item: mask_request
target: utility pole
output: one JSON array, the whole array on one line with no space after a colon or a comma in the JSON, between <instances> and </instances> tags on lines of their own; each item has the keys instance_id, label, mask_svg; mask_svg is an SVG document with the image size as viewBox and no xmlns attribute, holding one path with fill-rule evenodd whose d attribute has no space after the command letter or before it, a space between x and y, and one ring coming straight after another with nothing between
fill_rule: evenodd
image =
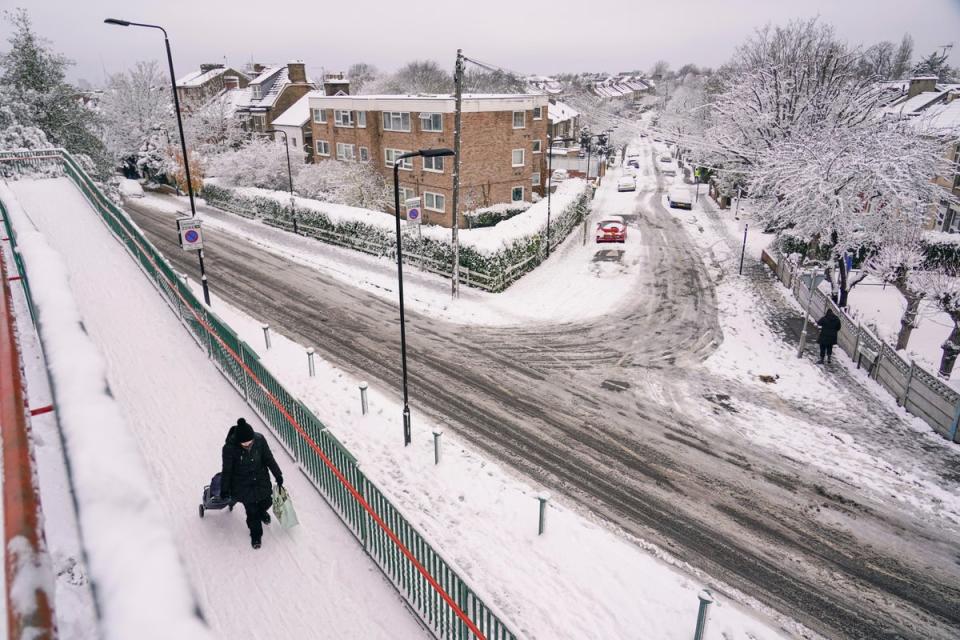
<instances>
[{"instance_id":1,"label":"utility pole","mask_svg":"<svg viewBox=\"0 0 960 640\"><path fill-rule=\"evenodd\" d=\"M457 52L454 77L455 85L455 115L453 176L452 213L452 237L453 259L452 288L451 293L453 298L459 298L459 242L458 238L459 216L459 202L461 159L462 100L462 96L464 65L464 57L460 48Z\"/></svg>"}]
</instances>

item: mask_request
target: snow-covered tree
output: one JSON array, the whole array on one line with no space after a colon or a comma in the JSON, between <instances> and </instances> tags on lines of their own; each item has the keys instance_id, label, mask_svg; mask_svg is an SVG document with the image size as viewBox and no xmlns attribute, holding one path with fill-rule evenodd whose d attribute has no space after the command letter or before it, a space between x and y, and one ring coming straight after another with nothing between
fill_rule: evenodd
<instances>
[{"instance_id":1,"label":"snow-covered tree","mask_svg":"<svg viewBox=\"0 0 960 640\"><path fill-rule=\"evenodd\" d=\"M410 62L394 73L371 82L370 93L402 94L444 94L453 92L453 79L451 73L440 67L435 61L427 60Z\"/></svg>"},{"instance_id":2,"label":"snow-covered tree","mask_svg":"<svg viewBox=\"0 0 960 640\"><path fill-rule=\"evenodd\" d=\"M860 72L862 76L884 80L892 78L893 65L896 52L896 47L891 41L882 41L867 49L862 55L860 65Z\"/></svg>"},{"instance_id":3,"label":"snow-covered tree","mask_svg":"<svg viewBox=\"0 0 960 640\"><path fill-rule=\"evenodd\" d=\"M949 316L953 322L953 330L941 347L943 353L938 375L946 379L950 378L957 356L960 352L960 278L944 270L924 273L918 277L923 284L919 285L927 292L927 297L935 302L938 308Z\"/></svg>"},{"instance_id":4,"label":"snow-covered tree","mask_svg":"<svg viewBox=\"0 0 960 640\"><path fill-rule=\"evenodd\" d=\"M902 79L910 70L912 65L913 47L913 40L910 34L905 34L903 37L894 57L891 70L891 79Z\"/></svg>"},{"instance_id":5,"label":"snow-covered tree","mask_svg":"<svg viewBox=\"0 0 960 640\"><path fill-rule=\"evenodd\" d=\"M238 148L226 151L207 160L206 174L217 177L232 185L244 187L253 187L284 190L288 188L289 182L285 148L281 142L265 137L254 137ZM295 174L303 165L295 163L290 167Z\"/></svg>"},{"instance_id":6,"label":"snow-covered tree","mask_svg":"<svg viewBox=\"0 0 960 640\"><path fill-rule=\"evenodd\" d=\"M200 104L186 106L183 122L188 145L192 151L196 151L201 157L207 160L218 154L235 149L249 138L249 134L243 128L239 119L234 116L234 107L229 95L225 92Z\"/></svg>"},{"instance_id":7,"label":"snow-covered tree","mask_svg":"<svg viewBox=\"0 0 960 640\"><path fill-rule=\"evenodd\" d=\"M906 302L906 307L901 317L896 349L901 350L907 347L912 330L916 327L920 304L926 294L925 284L922 278L918 277L918 273L925 263L925 253L920 237L920 230L917 228L886 238L876 252L866 260L864 271L895 287L903 296Z\"/></svg>"},{"instance_id":8,"label":"snow-covered tree","mask_svg":"<svg viewBox=\"0 0 960 640\"><path fill-rule=\"evenodd\" d=\"M913 74L919 76L936 76L940 82L955 82L957 79L957 71L947 62L948 58L947 49L939 52L935 51L925 57L920 59L913 70Z\"/></svg>"},{"instance_id":9,"label":"snow-covered tree","mask_svg":"<svg viewBox=\"0 0 960 640\"><path fill-rule=\"evenodd\" d=\"M42 130L52 144L62 146L76 154L84 154L96 161L100 169L106 169L110 163L104 162L103 146L96 132L96 114L77 99L76 90L65 81L65 72L70 63L66 58L52 50L49 44L35 34L28 13L23 8L13 12L5 12L4 17L13 27L9 41L9 50L0 55L0 95L3 104L11 108L10 112L20 127L33 127Z\"/></svg>"},{"instance_id":10,"label":"snow-covered tree","mask_svg":"<svg viewBox=\"0 0 960 640\"><path fill-rule=\"evenodd\" d=\"M305 197L317 199L322 201L382 211L386 209L392 193L383 177L369 163L352 163L333 160L327 160L316 163L302 166L294 181L296 192Z\"/></svg>"},{"instance_id":11,"label":"snow-covered tree","mask_svg":"<svg viewBox=\"0 0 960 640\"><path fill-rule=\"evenodd\" d=\"M525 82L514 74L500 70L477 69L469 66L464 73L464 92L469 93L524 93L526 88Z\"/></svg>"},{"instance_id":12,"label":"snow-covered tree","mask_svg":"<svg viewBox=\"0 0 960 640\"><path fill-rule=\"evenodd\" d=\"M108 154L116 166L123 166L128 172L133 170L152 179L163 172L165 158L162 151L161 141L177 135L169 84L155 61L137 63L132 69L111 76L99 108L102 120L102 137Z\"/></svg>"},{"instance_id":13,"label":"snow-covered tree","mask_svg":"<svg viewBox=\"0 0 960 640\"><path fill-rule=\"evenodd\" d=\"M347 75L350 81L351 92L355 94L361 94L365 93L364 88L381 75L375 66L365 63L354 63L348 68Z\"/></svg>"}]
</instances>

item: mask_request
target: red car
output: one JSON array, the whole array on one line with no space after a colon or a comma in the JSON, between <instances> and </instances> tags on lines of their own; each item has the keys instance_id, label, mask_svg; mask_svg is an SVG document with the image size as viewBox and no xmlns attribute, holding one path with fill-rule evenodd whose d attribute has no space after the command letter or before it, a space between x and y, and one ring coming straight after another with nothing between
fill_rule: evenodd
<instances>
[{"instance_id":1,"label":"red car","mask_svg":"<svg viewBox=\"0 0 960 640\"><path fill-rule=\"evenodd\" d=\"M596 243L625 243L627 231L627 226L624 220L621 216L611 216L599 222L596 231Z\"/></svg>"}]
</instances>

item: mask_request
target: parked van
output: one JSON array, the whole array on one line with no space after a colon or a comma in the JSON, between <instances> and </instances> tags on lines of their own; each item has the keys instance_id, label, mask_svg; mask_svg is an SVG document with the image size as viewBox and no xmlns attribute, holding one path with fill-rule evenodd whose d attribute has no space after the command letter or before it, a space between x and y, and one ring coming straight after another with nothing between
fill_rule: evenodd
<instances>
[{"instance_id":1,"label":"parked van","mask_svg":"<svg viewBox=\"0 0 960 640\"><path fill-rule=\"evenodd\" d=\"M688 187L681 185L676 185L671 187L668 193L668 201L670 208L681 208L692 209L693 200L690 189Z\"/></svg>"}]
</instances>

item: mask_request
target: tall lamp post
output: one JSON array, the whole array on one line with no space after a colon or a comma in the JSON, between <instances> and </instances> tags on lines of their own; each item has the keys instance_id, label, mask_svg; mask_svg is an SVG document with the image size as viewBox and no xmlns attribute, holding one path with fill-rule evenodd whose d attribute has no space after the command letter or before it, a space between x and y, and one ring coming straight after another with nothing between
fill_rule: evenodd
<instances>
[{"instance_id":1,"label":"tall lamp post","mask_svg":"<svg viewBox=\"0 0 960 640\"><path fill-rule=\"evenodd\" d=\"M410 445L411 435L410 412L408 402L405 326L404 299L403 295L402 244L400 220L399 169L402 160L414 157L443 157L456 155L453 150L445 148L438 148L434 149L424 149L399 155L395 159L393 174L395 202L396 234L398 273L398 284L400 316L402 383L404 405L403 410L403 420L404 446Z\"/></svg>"},{"instance_id":2,"label":"tall lamp post","mask_svg":"<svg viewBox=\"0 0 960 640\"><path fill-rule=\"evenodd\" d=\"M577 140L571 137L558 138L554 138L548 132L548 189L548 198L546 236L546 257L548 258L550 254L551 205L552 183L552 166L553 148L554 142L569 142Z\"/></svg>"},{"instance_id":3,"label":"tall lamp post","mask_svg":"<svg viewBox=\"0 0 960 640\"><path fill-rule=\"evenodd\" d=\"M176 118L178 127L187 186L192 217L196 217L195 199L189 165L187 149L182 121L171 50L168 35L163 26L128 21L118 19L108 18L103 21L107 24L126 27L133 26L160 30L163 34L164 38L174 101ZM210 299L207 278L205 272L203 260L203 249L199 249L198 255L202 286L205 303L210 306Z\"/></svg>"},{"instance_id":4,"label":"tall lamp post","mask_svg":"<svg viewBox=\"0 0 960 640\"><path fill-rule=\"evenodd\" d=\"M275 129L270 129L264 133L278 133L283 135L285 149L288 169L291 215L293 224L294 232L298 234L298 225L295 210L294 191L293 187L292 172L287 132Z\"/></svg>"}]
</instances>

